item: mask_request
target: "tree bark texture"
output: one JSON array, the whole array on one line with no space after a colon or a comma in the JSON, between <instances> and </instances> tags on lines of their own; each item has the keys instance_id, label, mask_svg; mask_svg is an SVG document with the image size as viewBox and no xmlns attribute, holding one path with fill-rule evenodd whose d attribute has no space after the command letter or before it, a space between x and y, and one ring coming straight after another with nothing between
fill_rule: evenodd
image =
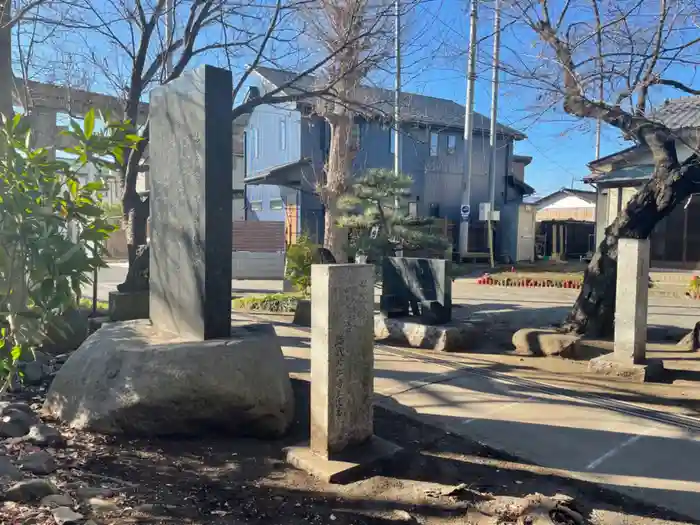
<instances>
[{"instance_id":1,"label":"tree bark texture","mask_svg":"<svg viewBox=\"0 0 700 525\"><path fill-rule=\"evenodd\" d=\"M326 168L326 180L322 194L324 198L325 210L324 239L324 247L330 251L338 262L347 262L347 229L338 226L338 221L341 216L338 206L338 200L347 190L352 168L353 152L350 146L351 132L353 123L352 114L343 108L326 117L330 124L330 147L328 160Z\"/></svg>"},{"instance_id":2,"label":"tree bark texture","mask_svg":"<svg viewBox=\"0 0 700 525\"><path fill-rule=\"evenodd\" d=\"M607 336L613 334L618 265L617 256L618 238L630 238L647 239L658 222L668 216L676 206L683 203L688 196L700 189L700 163L697 155L693 155L681 164L675 158L675 148L673 148L672 162L668 164L662 163L657 164L653 177L629 202L612 224L606 228L605 235L585 272L583 285L576 301L563 327L564 330L596 337Z\"/></svg>"},{"instance_id":3,"label":"tree bark texture","mask_svg":"<svg viewBox=\"0 0 700 525\"><path fill-rule=\"evenodd\" d=\"M131 266L135 260L138 248L146 244L147 240L147 222L149 214L149 199L142 200L140 196L134 191L125 192L122 200L123 212L122 226L124 230L126 239L128 254L129 265Z\"/></svg>"}]
</instances>

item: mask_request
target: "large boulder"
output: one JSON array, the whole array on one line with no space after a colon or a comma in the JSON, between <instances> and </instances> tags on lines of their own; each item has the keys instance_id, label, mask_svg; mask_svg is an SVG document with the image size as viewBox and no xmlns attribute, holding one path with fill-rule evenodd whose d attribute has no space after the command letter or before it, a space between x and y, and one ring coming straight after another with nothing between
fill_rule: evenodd
<instances>
[{"instance_id":1,"label":"large boulder","mask_svg":"<svg viewBox=\"0 0 700 525\"><path fill-rule=\"evenodd\" d=\"M293 392L280 346L273 329L244 331L244 335L225 340L191 341L173 340L174 335L157 332L148 321L130 321L121 323L108 323L89 337L58 371L47 395L43 410L75 428L109 434L158 435L194 435L209 430L221 431L236 435L273 438L284 434L293 419Z\"/></svg>"},{"instance_id":2,"label":"large boulder","mask_svg":"<svg viewBox=\"0 0 700 525\"><path fill-rule=\"evenodd\" d=\"M517 354L539 357L544 356L559 356L567 358L572 358L576 357L576 353L579 342L581 338L577 335L565 333L560 333L553 329L524 328L514 333L512 339L512 343L515 348Z\"/></svg>"}]
</instances>

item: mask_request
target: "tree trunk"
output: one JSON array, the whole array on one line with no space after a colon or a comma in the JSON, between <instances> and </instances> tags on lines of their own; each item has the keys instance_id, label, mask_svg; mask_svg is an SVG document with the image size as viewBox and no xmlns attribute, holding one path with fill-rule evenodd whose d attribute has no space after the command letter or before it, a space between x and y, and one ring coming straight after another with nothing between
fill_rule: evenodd
<instances>
[{"instance_id":1,"label":"tree trunk","mask_svg":"<svg viewBox=\"0 0 700 525\"><path fill-rule=\"evenodd\" d=\"M14 87L14 80L11 62L11 30L8 24L10 19L9 6L4 5L10 0L0 0L0 113L7 117L11 117L13 110L12 95Z\"/></svg>"},{"instance_id":2,"label":"tree trunk","mask_svg":"<svg viewBox=\"0 0 700 525\"><path fill-rule=\"evenodd\" d=\"M142 201L138 194L135 192L125 192L122 202L123 210L123 222L122 226L124 230L126 239L128 254L129 265L131 266L135 260L138 247L146 244L147 240L147 222L149 211L149 200Z\"/></svg>"},{"instance_id":3,"label":"tree trunk","mask_svg":"<svg viewBox=\"0 0 700 525\"><path fill-rule=\"evenodd\" d=\"M351 171L353 155L350 146L352 123L352 115L346 110L342 109L328 118L331 131L331 141L326 173L326 181L323 193L325 208L324 245L333 255L338 263L347 262L347 229L338 227L338 221L341 216L337 204L340 197L346 192Z\"/></svg>"},{"instance_id":4,"label":"tree trunk","mask_svg":"<svg viewBox=\"0 0 700 525\"><path fill-rule=\"evenodd\" d=\"M700 190L700 167L697 155L693 155L680 166L676 160L670 165L657 165L653 177L630 201L611 225L605 231L605 235L585 272L581 291L562 328L566 331L597 337L613 335L617 273L617 244L619 238L647 239L657 223L669 215L675 207L696 191Z\"/></svg>"}]
</instances>

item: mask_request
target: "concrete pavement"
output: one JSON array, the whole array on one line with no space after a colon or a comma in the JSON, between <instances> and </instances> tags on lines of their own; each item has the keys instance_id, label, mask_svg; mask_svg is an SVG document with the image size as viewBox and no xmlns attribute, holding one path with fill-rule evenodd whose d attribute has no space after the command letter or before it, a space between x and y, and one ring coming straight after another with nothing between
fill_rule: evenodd
<instances>
[{"instance_id":1,"label":"concrete pavement","mask_svg":"<svg viewBox=\"0 0 700 525\"><path fill-rule=\"evenodd\" d=\"M580 376L573 377L539 371L537 380L520 377L517 369L481 356L449 356L377 345L375 352L375 392L379 402L390 408L416 415L428 421L517 457L525 462L517 467L530 470L529 461L556 475L562 475L600 484L653 505L661 506L700 521L700 471L694 458L700 457L700 419L686 415L688 410L668 406L667 399L659 398L655 401L645 394L628 395L626 401L619 400L619 383L604 384L599 381L595 388L588 388L585 382L597 380ZM277 325L292 375L309 378L309 331L286 325ZM530 360L520 365L530 369Z\"/></svg>"}]
</instances>

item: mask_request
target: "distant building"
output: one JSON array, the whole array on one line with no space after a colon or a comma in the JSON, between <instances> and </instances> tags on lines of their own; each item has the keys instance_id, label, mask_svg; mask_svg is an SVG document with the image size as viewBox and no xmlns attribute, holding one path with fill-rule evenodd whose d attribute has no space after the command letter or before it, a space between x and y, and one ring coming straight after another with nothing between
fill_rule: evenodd
<instances>
[{"instance_id":1,"label":"distant building","mask_svg":"<svg viewBox=\"0 0 700 525\"><path fill-rule=\"evenodd\" d=\"M315 99L284 104L258 106L252 111L245 126L245 196L247 200L247 220L284 221L296 232L305 232L322 242L324 213L323 206L316 194L316 185L324 179L324 168L330 148L330 131L327 122L314 112ZM401 108L401 170L414 180L408 210L419 215L441 217L459 223L463 183L464 148L463 133L465 107L452 101L417 94L403 93ZM524 169L532 158L514 155L515 142L525 138L524 134L500 123L497 128L496 195L495 207L502 213L496 236L498 254L511 261L520 257L531 258L527 251L518 247L529 234L529 243L534 246L534 231L522 233L519 229L523 197L535 191L525 182ZM362 86L357 91L357 102L368 108L355 118L352 133L352 146L355 150L353 169L358 175L369 168L392 168L395 145L391 119L393 100L393 91ZM485 224L477 220L479 204L489 200L488 170L490 159L489 136L489 119L476 113L473 140L471 217L470 251L486 251ZM255 97L292 81L296 73L260 67L254 71L247 97ZM293 84L298 89L309 89L316 80L312 77L306 77ZM294 92L293 86L283 92Z\"/></svg>"},{"instance_id":2,"label":"distant building","mask_svg":"<svg viewBox=\"0 0 700 525\"><path fill-rule=\"evenodd\" d=\"M599 243L603 236L605 228L612 223L629 201L652 176L654 165L651 151L647 146L637 145L588 163L592 174L585 180L597 189L596 237ZM660 266L680 267L697 266L700 262L700 194L694 194L676 207L669 216L659 222L650 236L652 265ZM693 153L688 144L697 144L700 137L700 96L689 96L668 101L652 114L650 118L663 124L674 131L679 138L676 148L679 161L683 161Z\"/></svg>"},{"instance_id":3,"label":"distant building","mask_svg":"<svg viewBox=\"0 0 700 525\"><path fill-rule=\"evenodd\" d=\"M537 235L537 248L540 257L575 259L585 256L594 249L595 240L596 192L563 188L546 196L542 197L532 204L536 207Z\"/></svg>"}]
</instances>

